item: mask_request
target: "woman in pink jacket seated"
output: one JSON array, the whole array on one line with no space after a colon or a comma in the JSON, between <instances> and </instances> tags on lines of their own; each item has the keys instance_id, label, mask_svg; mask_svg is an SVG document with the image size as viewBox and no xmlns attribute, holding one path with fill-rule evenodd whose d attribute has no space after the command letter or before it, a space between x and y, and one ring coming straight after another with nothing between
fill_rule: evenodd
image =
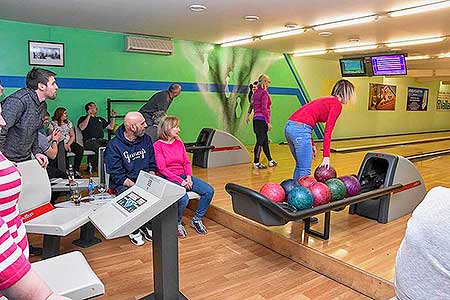
<instances>
[{"instance_id":1,"label":"woman in pink jacket seated","mask_svg":"<svg viewBox=\"0 0 450 300\"><path fill-rule=\"evenodd\" d=\"M167 116L163 118L158 127L158 135L159 139L153 144L158 172L167 179L186 188L186 191L193 191L200 195L199 203L194 216L189 224L200 234L207 234L206 226L201 222L210 204L214 194L214 190L212 186L197 177L192 176L192 172L191 163L187 155L185 147L179 136L180 131L178 118L171 116ZM187 193L178 201L178 236L182 238L186 237L187 233L182 223L182 215L189 201Z\"/></svg>"}]
</instances>

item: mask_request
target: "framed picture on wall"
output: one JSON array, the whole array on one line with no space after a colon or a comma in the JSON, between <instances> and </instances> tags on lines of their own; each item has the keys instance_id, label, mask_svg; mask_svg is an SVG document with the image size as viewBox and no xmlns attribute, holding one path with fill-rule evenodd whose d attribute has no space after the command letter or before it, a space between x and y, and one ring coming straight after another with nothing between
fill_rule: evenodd
<instances>
[{"instance_id":1,"label":"framed picture on wall","mask_svg":"<svg viewBox=\"0 0 450 300\"><path fill-rule=\"evenodd\" d=\"M51 66L64 67L64 43L45 42L37 41L28 41L28 47L29 65Z\"/></svg>"}]
</instances>

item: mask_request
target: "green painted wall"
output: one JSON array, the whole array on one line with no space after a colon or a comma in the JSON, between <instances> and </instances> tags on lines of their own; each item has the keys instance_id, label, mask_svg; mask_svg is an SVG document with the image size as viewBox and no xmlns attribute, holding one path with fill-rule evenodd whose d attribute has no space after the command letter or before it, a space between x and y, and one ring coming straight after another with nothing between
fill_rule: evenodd
<instances>
[{"instance_id":1,"label":"green painted wall","mask_svg":"<svg viewBox=\"0 0 450 300\"><path fill-rule=\"evenodd\" d=\"M24 76L31 68L28 64L28 40L65 43L65 67L47 67L56 72L58 78L108 79L173 82L192 83L226 84L227 80L232 85L247 85L263 73L269 74L272 80L272 86L277 87L297 88L294 78L283 56L277 53L236 48L221 48L214 45L176 40L174 54L170 56L124 52L124 34L5 21L0 20L0 76ZM233 133L246 144L253 144L255 140L251 125L244 123L248 104L245 94L232 93L228 95L222 92L210 92L206 90L191 92L184 91L171 106L168 113L180 117L182 130L181 136L186 141L194 141L202 127L210 127L223 129ZM75 122L84 112L84 104L89 101L95 101L99 108L99 115L106 116L106 99L147 99L156 91L152 90L135 90L130 89L125 90L77 89L60 89L56 100L47 102L51 115L56 107L62 106L68 109L70 119ZM283 131L286 118L300 105L297 97L285 95L273 95L273 116L272 121L274 129L270 134L270 139L274 142L284 141ZM117 107L119 113L138 109L142 104ZM5 97L17 89L5 87Z\"/></svg>"},{"instance_id":2,"label":"green painted wall","mask_svg":"<svg viewBox=\"0 0 450 300\"><path fill-rule=\"evenodd\" d=\"M349 105L345 106L342 114L337 123L333 134L333 138L379 135L450 129L449 112L441 111L436 111L436 103L440 82L434 81L423 83L414 78L402 77L360 77L356 78L348 78L356 87L356 101ZM309 93L313 99L329 94L334 83L341 78L338 61L326 60L317 58L295 57L293 61ZM369 83L381 83L397 86L397 98L395 111L368 111ZM408 87L429 88L428 111L424 112L406 112L407 91Z\"/></svg>"}]
</instances>

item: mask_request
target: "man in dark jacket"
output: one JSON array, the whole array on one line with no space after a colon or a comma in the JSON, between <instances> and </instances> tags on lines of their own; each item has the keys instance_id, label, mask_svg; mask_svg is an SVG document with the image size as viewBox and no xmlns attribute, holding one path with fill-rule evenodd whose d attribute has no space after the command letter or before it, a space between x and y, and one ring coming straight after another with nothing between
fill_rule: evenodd
<instances>
[{"instance_id":1,"label":"man in dark jacket","mask_svg":"<svg viewBox=\"0 0 450 300\"><path fill-rule=\"evenodd\" d=\"M0 151L10 160L14 162L21 162L31 159L32 153L41 165L46 168L49 159L40 151L38 144L38 131L42 126L44 116L47 111L46 99L55 99L58 88L55 79L56 74L48 70L38 68L34 68L27 74L26 83L27 87L21 89L7 97L2 103L3 116L5 120L6 124L1 130L0 135Z\"/></svg>"},{"instance_id":2,"label":"man in dark jacket","mask_svg":"<svg viewBox=\"0 0 450 300\"><path fill-rule=\"evenodd\" d=\"M154 152L150 136L143 134L147 125L144 118L140 112L128 112L125 117L123 125L119 127L114 138L108 144L104 154L106 170L109 175L109 187L117 192L116 194L122 193L134 185L141 170L154 174L157 171ZM140 246L144 244L142 233L147 240L151 240L151 224L149 222L128 236L134 244Z\"/></svg>"},{"instance_id":3,"label":"man in dark jacket","mask_svg":"<svg viewBox=\"0 0 450 300\"><path fill-rule=\"evenodd\" d=\"M141 107L139 111L144 117L148 126L145 132L147 134L152 138L152 142L155 142L157 139L157 127L163 117L165 116L168 109L172 102L176 97L180 95L181 91L181 85L176 83L172 83L167 90L158 92L151 97L146 104Z\"/></svg>"}]
</instances>

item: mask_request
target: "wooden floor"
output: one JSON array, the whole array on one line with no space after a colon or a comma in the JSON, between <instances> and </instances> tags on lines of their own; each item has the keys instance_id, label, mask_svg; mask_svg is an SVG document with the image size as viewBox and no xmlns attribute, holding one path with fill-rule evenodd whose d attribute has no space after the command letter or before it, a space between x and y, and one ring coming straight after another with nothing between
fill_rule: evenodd
<instances>
[{"instance_id":1,"label":"wooden floor","mask_svg":"<svg viewBox=\"0 0 450 300\"><path fill-rule=\"evenodd\" d=\"M332 212L331 237L327 242L310 236L306 241L302 237L303 224L291 222L284 226L274 227L266 227L275 233L307 245L324 253L389 281L393 280L395 257L398 248L403 237L409 215L396 220L388 224L379 224L375 221L354 215L349 215L347 208L344 212ZM266 182L279 182L292 176L294 161L286 145L271 145L272 155L279 163L278 167L261 170L255 170L249 165L241 165L209 169L194 168L194 174L205 179L213 185L216 191L213 205L228 211L232 211L230 196L224 190L224 185L230 181L257 190ZM427 190L435 186L446 185L450 182L450 169L446 166L450 165L450 156L442 156L414 163L424 180ZM331 162L338 172L338 176L357 173L366 152L343 153L331 153ZM382 152L398 154L404 156L450 148L450 141L445 141L384 148ZM322 161L320 156L313 162L313 169ZM401 136L397 139L410 139L412 136ZM359 141L353 139L353 144L357 145ZM317 226L321 226L320 222Z\"/></svg>"},{"instance_id":2,"label":"wooden floor","mask_svg":"<svg viewBox=\"0 0 450 300\"><path fill-rule=\"evenodd\" d=\"M184 295L193 300L312 300L359 300L370 299L349 288L304 267L299 264L268 249L206 218L205 223L209 232L206 236L197 235L192 228L187 228L188 238L179 241L180 265L180 288ZM122 238L106 241L86 249L72 245L70 241L77 238L78 231L63 239L62 250L66 252L76 250L82 251L93 269L105 285L106 293L99 299L110 300L125 300L138 299L147 295L153 290L151 242L139 248L131 244L128 238ZM30 235L30 241L35 246L40 246L41 236Z\"/></svg>"}]
</instances>

